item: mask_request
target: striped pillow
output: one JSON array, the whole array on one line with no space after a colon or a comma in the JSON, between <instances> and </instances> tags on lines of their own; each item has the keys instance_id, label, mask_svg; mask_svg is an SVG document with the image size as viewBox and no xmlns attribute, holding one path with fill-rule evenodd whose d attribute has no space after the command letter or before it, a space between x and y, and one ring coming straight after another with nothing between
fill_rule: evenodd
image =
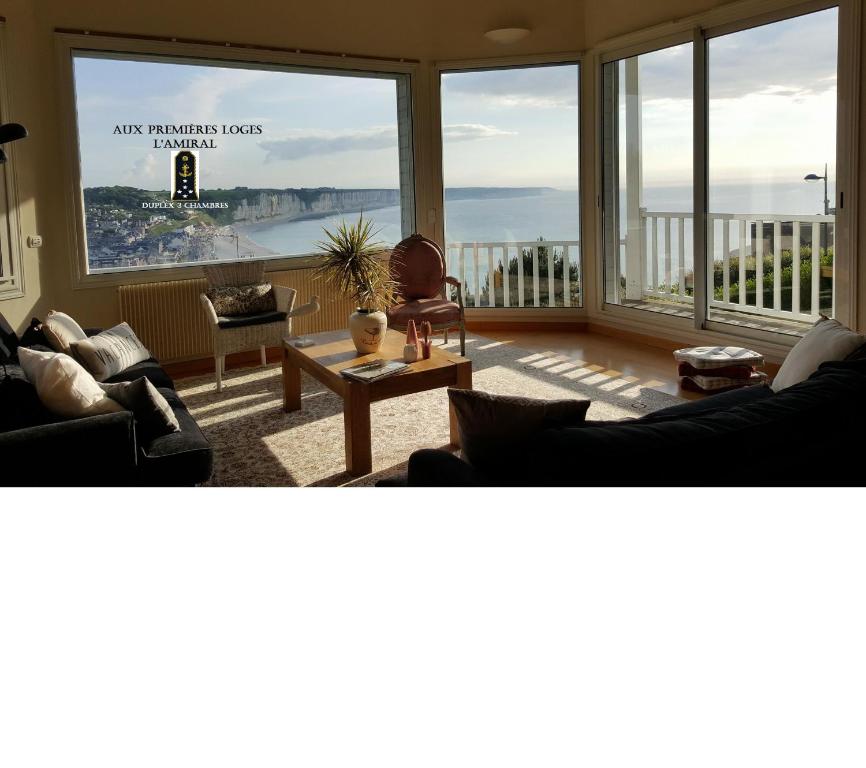
<instances>
[{"instance_id":1,"label":"striped pillow","mask_svg":"<svg viewBox=\"0 0 866 768\"><path fill-rule=\"evenodd\" d=\"M95 336L71 343L71 350L73 354L93 376L98 381L103 381L138 363L150 358L151 354L137 337L129 325L124 322Z\"/></svg>"}]
</instances>

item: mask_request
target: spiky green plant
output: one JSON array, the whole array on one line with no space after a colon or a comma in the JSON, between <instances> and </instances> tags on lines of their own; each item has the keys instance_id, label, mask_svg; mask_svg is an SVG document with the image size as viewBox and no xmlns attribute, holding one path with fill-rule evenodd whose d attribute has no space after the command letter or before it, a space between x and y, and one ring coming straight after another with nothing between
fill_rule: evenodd
<instances>
[{"instance_id":1,"label":"spiky green plant","mask_svg":"<svg viewBox=\"0 0 866 768\"><path fill-rule=\"evenodd\" d=\"M381 258L386 245L375 240L381 230L374 231L372 220L365 220L362 212L356 224L348 224L343 219L334 232L322 227L328 240L317 242L324 259L314 272L315 279L322 279L341 293L351 296L362 310L385 310L394 303L396 284L391 278L388 266Z\"/></svg>"}]
</instances>

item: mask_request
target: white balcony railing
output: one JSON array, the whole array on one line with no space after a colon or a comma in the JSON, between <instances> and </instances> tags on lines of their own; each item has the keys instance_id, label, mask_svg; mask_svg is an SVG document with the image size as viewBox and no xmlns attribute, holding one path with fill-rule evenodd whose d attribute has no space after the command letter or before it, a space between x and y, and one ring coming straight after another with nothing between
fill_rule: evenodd
<instances>
[{"instance_id":1,"label":"white balcony railing","mask_svg":"<svg viewBox=\"0 0 866 768\"><path fill-rule=\"evenodd\" d=\"M761 214L709 214L707 230L708 248L712 254L713 272L709 302L711 308L736 311L787 320L815 321L822 312L832 311L834 291L832 253L835 242L835 216ZM640 255L640 272L642 279L642 299L679 303L692 303L694 284L693 262L685 256L690 253L694 219L690 213L641 210ZM621 258L625 258L625 240L621 240ZM825 264L820 263L823 249ZM827 279L822 290L822 277Z\"/></svg>"},{"instance_id":2,"label":"white balcony railing","mask_svg":"<svg viewBox=\"0 0 866 768\"><path fill-rule=\"evenodd\" d=\"M711 309L730 310L779 319L813 322L820 314L832 311L834 302L833 251L835 243L835 216L803 215L709 214L708 219L708 247L712 255L712 271L708 301ZM466 307L572 307L581 305L580 241L574 240L542 240L534 241L451 242L446 247L448 273L461 279ZM621 300L683 304L693 304L694 278L692 250L693 220L692 213L640 210L639 249L634 251L635 264L628 264L627 237L620 240L621 273L639 273L639 284L622 288Z\"/></svg>"},{"instance_id":3,"label":"white balcony railing","mask_svg":"<svg viewBox=\"0 0 866 768\"><path fill-rule=\"evenodd\" d=\"M561 307L579 306L581 302L580 243L576 240L539 241L455 242L446 245L448 273L462 281L466 307Z\"/></svg>"}]
</instances>

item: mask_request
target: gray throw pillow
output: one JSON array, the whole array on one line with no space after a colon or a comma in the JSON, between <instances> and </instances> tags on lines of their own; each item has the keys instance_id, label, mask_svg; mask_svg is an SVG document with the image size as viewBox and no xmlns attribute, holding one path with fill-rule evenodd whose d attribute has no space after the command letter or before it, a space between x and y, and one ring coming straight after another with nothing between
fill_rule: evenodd
<instances>
[{"instance_id":1,"label":"gray throw pillow","mask_svg":"<svg viewBox=\"0 0 866 768\"><path fill-rule=\"evenodd\" d=\"M217 315L221 317L229 317L247 315L276 311L276 300L271 283L262 283L253 285L237 286L226 286L209 290L206 294L212 304Z\"/></svg>"},{"instance_id":2,"label":"gray throw pillow","mask_svg":"<svg viewBox=\"0 0 866 768\"><path fill-rule=\"evenodd\" d=\"M519 458L520 450L532 450L524 444L532 435L547 428L583 425L590 404L590 400L541 400L515 396L496 395L472 390L449 388L447 393L456 413L462 450L466 459L477 468L501 473L503 460Z\"/></svg>"},{"instance_id":3,"label":"gray throw pillow","mask_svg":"<svg viewBox=\"0 0 866 768\"><path fill-rule=\"evenodd\" d=\"M133 413L136 424L136 430L141 443L148 443L157 437L180 431L179 423L171 407L164 397L145 376L130 382L112 383L104 383L98 384L109 398Z\"/></svg>"}]
</instances>

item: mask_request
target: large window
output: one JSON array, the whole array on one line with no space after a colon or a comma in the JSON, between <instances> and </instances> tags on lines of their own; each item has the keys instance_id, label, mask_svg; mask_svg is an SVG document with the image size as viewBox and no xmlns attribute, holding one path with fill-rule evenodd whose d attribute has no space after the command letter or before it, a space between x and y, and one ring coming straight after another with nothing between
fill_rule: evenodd
<instances>
[{"instance_id":1,"label":"large window","mask_svg":"<svg viewBox=\"0 0 866 768\"><path fill-rule=\"evenodd\" d=\"M445 209L445 235L450 272L462 280L468 307L571 307L581 305L579 191L579 67L574 63L443 72L441 78L443 166Z\"/></svg>"},{"instance_id":2,"label":"large window","mask_svg":"<svg viewBox=\"0 0 866 768\"><path fill-rule=\"evenodd\" d=\"M391 245L414 230L412 151L408 74L293 68L137 55L131 56L74 50L73 62L87 267L89 273L168 267L242 258L271 258L311 254L323 236L322 227L361 212L373 220L381 241Z\"/></svg>"},{"instance_id":3,"label":"large window","mask_svg":"<svg viewBox=\"0 0 866 768\"><path fill-rule=\"evenodd\" d=\"M838 8L832 8L751 26L747 23L703 31L699 43L685 43L624 58L613 57L603 64L603 218L605 303L670 315L693 317L698 328L716 321L764 331L798 334L822 314L833 315L836 308L834 275L837 269L836 199ZM693 158L699 159L701 175L694 173ZM706 227L695 233L694 221L702 221ZM707 185L696 189L695 178Z\"/></svg>"}]
</instances>

